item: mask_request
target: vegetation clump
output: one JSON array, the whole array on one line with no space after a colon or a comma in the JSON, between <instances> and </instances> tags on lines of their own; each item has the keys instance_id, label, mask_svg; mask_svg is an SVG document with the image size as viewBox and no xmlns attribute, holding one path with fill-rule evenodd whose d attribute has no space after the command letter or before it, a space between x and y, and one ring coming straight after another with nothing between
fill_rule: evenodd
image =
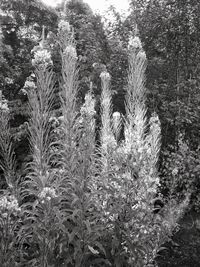
<instances>
[{"instance_id":1,"label":"vegetation clump","mask_svg":"<svg viewBox=\"0 0 200 267\"><path fill-rule=\"evenodd\" d=\"M11 133L9 104L0 93L0 166L4 174L6 184L0 195L0 266L70 266L80 267L97 266L127 266L141 267L156 266L156 258L164 245L172 236L178 228L178 223L188 206L192 191L186 188L183 194L177 197L176 192L179 182L177 175L178 171L174 168L172 172L173 180L166 183L168 192L164 194L163 185L159 175L158 166L161 144L161 124L156 111L149 116L146 101L145 73L147 64L147 57L139 37L135 35L130 38L127 46L128 68L127 84L125 89L124 114L113 110L113 93L111 89L112 77L105 66L99 74L101 86L99 114L97 110L97 101L91 80L90 87L85 96L83 105L78 99L79 89L79 72L78 65L79 57L76 50L75 33L72 26L68 22L62 13L52 47L44 37L33 50L32 62L34 74L31 79L24 84L25 93L28 99L28 138L30 149L30 154L22 173L18 169L13 138ZM52 55L54 45L58 49L61 67L59 75L54 73L54 59ZM156 205L159 201L163 204L156 210ZM99 115L100 121L98 126L96 117ZM179 143L180 149L183 143Z\"/></svg>"}]
</instances>

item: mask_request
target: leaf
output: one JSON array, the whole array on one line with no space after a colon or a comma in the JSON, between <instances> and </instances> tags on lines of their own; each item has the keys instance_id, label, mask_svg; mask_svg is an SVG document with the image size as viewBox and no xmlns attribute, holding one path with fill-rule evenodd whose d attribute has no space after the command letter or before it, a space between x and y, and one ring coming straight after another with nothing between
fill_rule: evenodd
<instances>
[{"instance_id":1,"label":"leaf","mask_svg":"<svg viewBox=\"0 0 200 267\"><path fill-rule=\"evenodd\" d=\"M90 246L88 245L89 250L95 255L99 254L99 252Z\"/></svg>"},{"instance_id":2,"label":"leaf","mask_svg":"<svg viewBox=\"0 0 200 267\"><path fill-rule=\"evenodd\" d=\"M90 222L87 220L84 222L87 228L87 230L89 234L90 235L92 231L90 226Z\"/></svg>"},{"instance_id":3,"label":"leaf","mask_svg":"<svg viewBox=\"0 0 200 267\"><path fill-rule=\"evenodd\" d=\"M100 242L96 241L94 242L95 246L97 246L100 250L101 251L105 254L103 255L106 255L106 252L103 246Z\"/></svg>"}]
</instances>

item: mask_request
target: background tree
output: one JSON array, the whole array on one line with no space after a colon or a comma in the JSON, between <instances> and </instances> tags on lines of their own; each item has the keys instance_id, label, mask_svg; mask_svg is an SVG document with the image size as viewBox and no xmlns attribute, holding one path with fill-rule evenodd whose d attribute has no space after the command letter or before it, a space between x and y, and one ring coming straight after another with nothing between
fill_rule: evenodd
<instances>
[{"instance_id":1,"label":"background tree","mask_svg":"<svg viewBox=\"0 0 200 267\"><path fill-rule=\"evenodd\" d=\"M200 6L198 1L159 1L155 0L151 1L142 0L140 1L131 1L131 7L132 11L128 19L130 23L137 23L140 35L145 47L149 61L148 71L147 75L149 94L149 104L152 109L158 110L161 116L163 127L163 140L164 144L169 143L174 144L178 131L185 131L187 138L191 140L191 144L193 148L197 147L197 140L199 137L199 117L198 89L199 47L196 45L199 39L199 22L198 11Z\"/></svg>"},{"instance_id":2,"label":"background tree","mask_svg":"<svg viewBox=\"0 0 200 267\"><path fill-rule=\"evenodd\" d=\"M1 64L1 66L3 78L1 80L1 88L5 97L9 100L9 107L10 109L12 133L15 140L15 149L17 154L18 164L18 168L19 168L27 155L28 151L28 142L26 134L26 122L29 116L27 108L27 99L26 92L21 90L27 85L26 80L29 77L33 70L31 63L32 56L31 51L41 38L42 28L45 27L45 36L50 29L54 32L57 26L57 15L56 11L35 0L25 1L8 1L4 0L0 2L1 14L2 39L3 43L3 52L4 60Z\"/></svg>"},{"instance_id":3,"label":"background tree","mask_svg":"<svg viewBox=\"0 0 200 267\"><path fill-rule=\"evenodd\" d=\"M80 91L79 96L83 100L84 96L86 92L90 86L90 82L93 82L93 86L96 94L100 94L100 79L96 74L96 69L93 68L93 64L95 63L107 65L109 61L109 49L107 40L101 19L101 16L93 13L93 12L89 5L85 3L81 0L72 0L68 1L63 1L61 5L57 10L64 10L66 17L69 22L73 27L75 32L75 38L77 45L77 52L79 59L79 64L80 74L79 81ZM99 76L100 72L99 71L98 76Z\"/></svg>"}]
</instances>

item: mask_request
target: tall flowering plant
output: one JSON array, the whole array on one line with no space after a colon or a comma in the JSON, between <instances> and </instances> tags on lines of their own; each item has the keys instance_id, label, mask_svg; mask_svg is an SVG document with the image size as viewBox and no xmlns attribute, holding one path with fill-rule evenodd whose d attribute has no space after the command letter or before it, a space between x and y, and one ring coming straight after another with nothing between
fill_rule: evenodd
<instances>
[{"instance_id":1,"label":"tall flowering plant","mask_svg":"<svg viewBox=\"0 0 200 267\"><path fill-rule=\"evenodd\" d=\"M157 170L157 163L159 155L161 134L159 118L157 114L153 114L148 122L146 115L145 94L145 81L146 55L142 48L140 38L136 37L130 39L128 47L129 57L128 85L126 91L126 115L124 119L124 139L120 142L115 138L114 127L114 119L112 122L111 100L108 83L108 74L102 72L102 81L101 114L102 120L101 137L101 159L103 168L97 183L99 190L98 207L102 215L102 222L107 226L107 235L113 239L112 246L113 261L115 266L119 262L126 261L127 266L147 266L153 262L161 246L170 236L173 232L179 219L188 203L187 199L183 205L176 205L179 211L178 214L172 206L172 202L166 204L162 214L154 213L154 203L159 196L159 190L160 182ZM108 147L113 148L108 151Z\"/></svg>"},{"instance_id":2,"label":"tall flowering plant","mask_svg":"<svg viewBox=\"0 0 200 267\"><path fill-rule=\"evenodd\" d=\"M54 145L54 135L52 131L51 117L54 109L55 97L55 81L52 69L53 62L47 45L44 39L33 50L33 56L32 63L35 68L36 85L30 86L27 94L29 102L29 111L30 115L29 122L29 133L28 135L32 160L26 165L26 176L22 184L21 194L23 198L23 205L25 216L23 229L25 237L23 243L30 247L35 245L36 249L32 258L32 263L38 266L49 266L58 262L62 249L59 249L59 239L62 232L61 228L62 214L60 207L61 203L60 190L60 183L58 175L54 171L52 167L52 148Z\"/></svg>"},{"instance_id":3,"label":"tall flowering plant","mask_svg":"<svg viewBox=\"0 0 200 267\"><path fill-rule=\"evenodd\" d=\"M17 199L14 195L9 192L3 192L5 193L0 196L0 214L1 212L0 219L0 262L1 266L9 266L11 265L16 266L16 260L18 256L19 258L21 253L20 248L21 234L22 216L22 212Z\"/></svg>"},{"instance_id":4,"label":"tall flowering plant","mask_svg":"<svg viewBox=\"0 0 200 267\"><path fill-rule=\"evenodd\" d=\"M188 196L182 203L170 198L163 202L165 207L155 213L154 204L157 198L163 198L159 192L160 182L157 170L161 139L161 132L159 118L154 112L148 121L146 114L145 93L145 80L146 56L139 38L135 37L130 39L128 47L129 59L128 82L125 101L126 113L123 119L120 113L112 111L112 93L110 89L111 76L105 69L101 74L100 78L102 83L101 110L100 144L95 142L96 135L95 130L95 98L91 88L86 95L84 104L79 108L77 99L78 89L78 73L77 64L78 58L75 45L73 30L63 15L58 26L57 39L60 50L61 60L61 73L59 82L60 118L53 117L56 113L54 104L56 96L54 75L52 70L53 62L47 44L43 38L39 45L33 49L34 53L32 63L35 68L36 84L30 82L26 84L29 103L30 118L29 123L29 139L32 158L26 168L26 176L20 185L21 189L19 193L21 197L19 201L13 177L16 173L14 152L11 144L12 139L9 130L8 103L0 96L0 125L2 130L0 134L0 166L4 173L9 190L0 194L0 233L0 261L7 266L15 263L10 255L18 243L18 233L21 233L20 241L22 253L20 262L34 266L74 266L78 267L91 266L149 266L154 263L154 259L162 245L172 234L189 201ZM124 129L123 138L119 135Z\"/></svg>"},{"instance_id":5,"label":"tall flowering plant","mask_svg":"<svg viewBox=\"0 0 200 267\"><path fill-rule=\"evenodd\" d=\"M18 178L16 172L16 163L15 152L13 146L12 139L12 135L10 131L10 125L9 110L7 101L2 94L2 91L0 91L0 152L0 167L3 173L5 179L5 183L4 190L1 189L0 196L0 264L3 266L15 265L16 258L20 256L20 236L22 217L22 213L19 204L20 196L19 198Z\"/></svg>"},{"instance_id":6,"label":"tall flowering plant","mask_svg":"<svg viewBox=\"0 0 200 267\"><path fill-rule=\"evenodd\" d=\"M1 90L0 91L0 125L1 129L0 136L0 158L1 156L0 166L4 173L7 185L11 190L14 187L15 179L16 164L15 155L12 142L12 136L10 132L9 117L9 109L7 101L4 97Z\"/></svg>"},{"instance_id":7,"label":"tall flowering plant","mask_svg":"<svg viewBox=\"0 0 200 267\"><path fill-rule=\"evenodd\" d=\"M57 168L61 170L60 178L62 182L62 192L63 202L62 209L65 214L64 224L66 224L66 234L64 238L66 244L65 249L68 256L64 264L70 263L74 266L88 266L93 260L93 253L100 254L96 249L97 246L102 251L101 243L98 243L100 235L100 226L98 223L100 215L95 209L92 191L96 192L96 188L93 182L96 172L97 158L95 144L95 102L92 89L86 94L84 103L81 108L78 107L77 98L78 88L77 55L76 51L73 31L63 16L58 26L58 40L60 48L62 67L60 85L61 90L60 97L61 102L62 122L58 128L60 133L58 142L55 144L60 148L55 152L56 164Z\"/></svg>"},{"instance_id":8,"label":"tall flowering plant","mask_svg":"<svg viewBox=\"0 0 200 267\"><path fill-rule=\"evenodd\" d=\"M78 114L77 105L78 82L77 61L77 55L75 46L74 35L73 31L70 26L68 22L63 17L59 23L58 28L58 41L60 49L61 61L62 66L60 84L61 91L60 94L61 106L61 110L63 118L61 126L61 131L63 134L62 143L60 142L62 154L60 158L62 162L61 164L64 169L70 169L70 158L73 154L75 150L76 144L76 139L78 138L78 134L75 127Z\"/></svg>"},{"instance_id":9,"label":"tall flowering plant","mask_svg":"<svg viewBox=\"0 0 200 267\"><path fill-rule=\"evenodd\" d=\"M35 86L32 86L28 92L29 108L30 117L29 122L29 136L30 148L32 157L32 161L27 165L27 176L26 185L30 185L32 192L38 195L38 192L42 191L44 187L48 186L51 181L48 181L51 179L50 170L50 152L51 144L53 140L51 132L51 125L49 121L53 110L54 104L54 79L52 69L51 70L52 64L51 55L49 51L43 45L43 39L40 44L34 49L34 53L32 63L35 68L35 74L37 82ZM28 190L28 194L30 193Z\"/></svg>"},{"instance_id":10,"label":"tall flowering plant","mask_svg":"<svg viewBox=\"0 0 200 267\"><path fill-rule=\"evenodd\" d=\"M116 145L116 139L115 139L112 127L112 122L111 118L112 114L112 102L110 87L109 89L111 77L109 73L105 71L103 71L100 75L101 80L102 84L101 105L101 119L102 123L101 132L101 155L103 163L103 167L106 170L108 164L108 158L111 153L112 155L112 152L111 152Z\"/></svg>"}]
</instances>

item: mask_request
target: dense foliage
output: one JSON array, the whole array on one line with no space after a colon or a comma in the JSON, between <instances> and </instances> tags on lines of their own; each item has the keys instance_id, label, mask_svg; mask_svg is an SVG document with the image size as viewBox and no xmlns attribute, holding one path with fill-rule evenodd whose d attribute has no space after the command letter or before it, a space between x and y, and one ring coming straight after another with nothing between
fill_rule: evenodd
<instances>
[{"instance_id":1,"label":"dense foliage","mask_svg":"<svg viewBox=\"0 0 200 267\"><path fill-rule=\"evenodd\" d=\"M130 13L126 18L122 18L113 7L109 8L114 20L110 22L93 13L89 6L80 0L65 1L54 10L35 0L26 1L4 0L0 4L0 152L1 185L0 206L0 261L2 266L156 266L155 260L164 245L179 228L178 223L188 206L199 212L200 207L199 174L200 170L199 143L199 49L199 19L198 12L200 5L197 1L130 1Z\"/></svg>"}]
</instances>

